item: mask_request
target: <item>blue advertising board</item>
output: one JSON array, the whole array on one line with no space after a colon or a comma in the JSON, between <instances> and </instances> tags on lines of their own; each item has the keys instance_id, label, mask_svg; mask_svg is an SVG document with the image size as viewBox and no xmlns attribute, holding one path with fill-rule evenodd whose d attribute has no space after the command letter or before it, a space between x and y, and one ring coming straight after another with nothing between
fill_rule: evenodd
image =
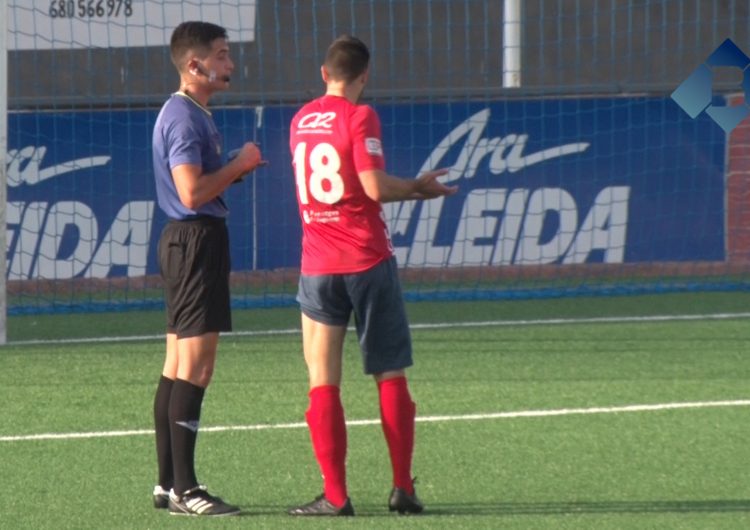
<instances>
[{"instance_id":1,"label":"blue advertising board","mask_svg":"<svg viewBox=\"0 0 750 530\"><path fill-rule=\"evenodd\" d=\"M458 195L423 203L410 201L384 205L400 266L440 267L700 261L719 261L725 258L725 135L709 118L692 120L668 98L611 98L510 100L489 102L375 105L383 125L383 140L388 172L407 178L437 167L451 168L446 180L460 186ZM155 247L166 219L156 204L151 166L151 133L156 114L154 110L95 110L82 112L13 113L9 116L8 177L8 279L138 276L158 273ZM213 112L224 137L226 153L247 140L257 140L269 165L227 191L234 270L266 270L298 266L301 233L288 145L288 126L296 107L218 108Z\"/></svg>"}]
</instances>

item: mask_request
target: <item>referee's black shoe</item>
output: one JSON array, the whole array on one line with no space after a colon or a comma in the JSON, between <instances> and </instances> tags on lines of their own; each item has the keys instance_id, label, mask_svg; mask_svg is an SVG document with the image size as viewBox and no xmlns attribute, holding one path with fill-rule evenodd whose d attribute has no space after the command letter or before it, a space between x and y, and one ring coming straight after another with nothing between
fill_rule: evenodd
<instances>
[{"instance_id":1,"label":"referee's black shoe","mask_svg":"<svg viewBox=\"0 0 750 530\"><path fill-rule=\"evenodd\" d=\"M153 501L155 509L164 509L168 508L169 495L169 491L164 489L160 485L154 486L153 497Z\"/></svg>"},{"instance_id":2,"label":"referee's black shoe","mask_svg":"<svg viewBox=\"0 0 750 530\"><path fill-rule=\"evenodd\" d=\"M345 503L341 508L337 507L325 498L324 494L322 494L309 503L288 509L287 514L295 516L355 516L353 507L349 498L347 498Z\"/></svg>"},{"instance_id":3,"label":"referee's black shoe","mask_svg":"<svg viewBox=\"0 0 750 530\"><path fill-rule=\"evenodd\" d=\"M390 495L388 506L390 511L398 511L400 515L409 514L420 514L424 509L424 505L417 496L415 491L410 495L403 489L396 487L394 487Z\"/></svg>"},{"instance_id":4,"label":"referee's black shoe","mask_svg":"<svg viewBox=\"0 0 750 530\"><path fill-rule=\"evenodd\" d=\"M219 516L231 516L238 515L241 511L239 507L231 505L225 502L220 498L209 494L205 486L199 485L178 496L172 489L169 497L168 510L171 515L202 516L210 516L214 517Z\"/></svg>"}]
</instances>

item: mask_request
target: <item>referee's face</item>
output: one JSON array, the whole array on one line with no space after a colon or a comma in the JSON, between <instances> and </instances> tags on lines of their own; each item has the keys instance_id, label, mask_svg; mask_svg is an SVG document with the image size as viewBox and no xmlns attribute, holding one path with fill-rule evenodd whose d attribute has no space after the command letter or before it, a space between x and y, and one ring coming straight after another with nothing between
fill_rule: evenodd
<instances>
[{"instance_id":1,"label":"referee's face","mask_svg":"<svg viewBox=\"0 0 750 530\"><path fill-rule=\"evenodd\" d=\"M200 66L199 71L207 88L212 92L226 90L229 86L234 68L234 64L230 57L229 50L229 46L227 40L223 38L219 38L212 41L210 50L208 54L205 58L196 60Z\"/></svg>"}]
</instances>

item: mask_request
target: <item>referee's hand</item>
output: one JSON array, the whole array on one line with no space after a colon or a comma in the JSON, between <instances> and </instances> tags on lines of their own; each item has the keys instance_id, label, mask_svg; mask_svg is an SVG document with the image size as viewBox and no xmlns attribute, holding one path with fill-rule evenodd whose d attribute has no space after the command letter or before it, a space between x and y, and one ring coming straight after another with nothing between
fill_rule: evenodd
<instances>
[{"instance_id":1,"label":"referee's hand","mask_svg":"<svg viewBox=\"0 0 750 530\"><path fill-rule=\"evenodd\" d=\"M246 142L239 150L231 161L239 165L238 169L244 174L253 170L260 166L265 164L265 160L263 162L261 153L257 145L251 142Z\"/></svg>"}]
</instances>

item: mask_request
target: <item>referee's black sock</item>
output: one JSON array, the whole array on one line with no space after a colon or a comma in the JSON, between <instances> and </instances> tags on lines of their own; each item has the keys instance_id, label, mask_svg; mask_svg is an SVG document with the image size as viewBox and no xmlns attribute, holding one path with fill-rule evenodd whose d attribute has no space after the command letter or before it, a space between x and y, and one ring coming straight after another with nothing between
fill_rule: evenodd
<instances>
[{"instance_id":1,"label":"referee's black sock","mask_svg":"<svg viewBox=\"0 0 750 530\"><path fill-rule=\"evenodd\" d=\"M195 449L199 425L201 409L205 389L192 384L184 380L178 379L174 381L169 407L169 417L171 429L172 448L174 471L174 487L175 493L180 494L198 485L194 463Z\"/></svg>"},{"instance_id":2,"label":"referee's black sock","mask_svg":"<svg viewBox=\"0 0 750 530\"><path fill-rule=\"evenodd\" d=\"M168 378L162 375L157 386L154 402L154 419L156 438L156 447L158 470L158 484L167 491L173 487L173 468L171 438L169 415L169 406L174 380Z\"/></svg>"}]
</instances>

